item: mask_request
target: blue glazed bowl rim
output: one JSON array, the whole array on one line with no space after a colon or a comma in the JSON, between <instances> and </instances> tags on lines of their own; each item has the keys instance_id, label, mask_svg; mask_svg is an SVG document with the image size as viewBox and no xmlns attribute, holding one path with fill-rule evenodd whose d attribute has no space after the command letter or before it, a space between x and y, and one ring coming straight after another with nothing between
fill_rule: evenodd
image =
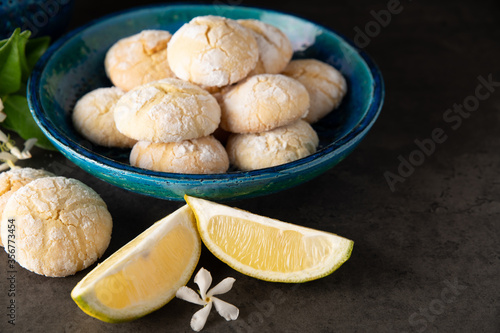
<instances>
[{"instance_id":1,"label":"blue glazed bowl rim","mask_svg":"<svg viewBox=\"0 0 500 333\"><path fill-rule=\"evenodd\" d=\"M159 8L165 9L175 7L179 8L186 7L211 8L215 5L198 4L174 3L168 4L150 5L135 7L109 14L96 19L69 32L53 43L42 56L35 66L28 80L27 93L29 108L37 124L48 137L59 146L63 146L71 150L91 164L97 164L101 167L112 169L138 177L148 176L163 181L184 182L220 182L247 181L251 178L264 178L273 177L278 173L287 173L296 168L307 168L307 164L314 164L321 160L328 160L333 157L351 143L355 144L362 139L378 118L383 105L385 94L383 77L378 67L368 54L359 48L349 39L340 33L315 22L297 15L275 10L239 5L238 8L259 10L280 15L285 15L301 19L337 36L343 42L353 48L361 57L368 67L373 80L373 90L372 99L369 108L363 118L348 133L309 156L284 164L272 167L249 171L239 171L217 174L186 174L161 172L137 168L96 153L77 143L56 129L44 115L40 100L39 90L41 78L46 65L52 56L69 40L86 29L101 22L136 11ZM227 5L216 5L220 7L234 7Z\"/></svg>"}]
</instances>

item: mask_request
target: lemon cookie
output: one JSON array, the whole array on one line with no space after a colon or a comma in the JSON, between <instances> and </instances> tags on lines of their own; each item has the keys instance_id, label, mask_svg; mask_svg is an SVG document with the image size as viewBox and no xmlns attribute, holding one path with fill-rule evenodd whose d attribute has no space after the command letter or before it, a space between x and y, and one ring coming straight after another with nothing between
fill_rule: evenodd
<instances>
[{"instance_id":1,"label":"lemon cookie","mask_svg":"<svg viewBox=\"0 0 500 333\"><path fill-rule=\"evenodd\" d=\"M9 234L8 229L14 229L16 246L15 259L23 267L38 274L53 277L61 277L71 275L89 266L102 256L110 241L112 226L112 218L104 202L96 192L78 180L61 177L47 177L37 179L24 186L13 194L7 202L1 220L2 239L5 245Z\"/></svg>"},{"instance_id":2,"label":"lemon cookie","mask_svg":"<svg viewBox=\"0 0 500 333\"><path fill-rule=\"evenodd\" d=\"M221 111L218 102L209 92L194 84L177 79L164 79L135 88L124 95L117 103L114 108L114 118L118 130L125 135L137 140L153 142L175 142L197 138L209 135L217 128L220 122Z\"/></svg>"},{"instance_id":3,"label":"lemon cookie","mask_svg":"<svg viewBox=\"0 0 500 333\"><path fill-rule=\"evenodd\" d=\"M304 117L307 113L309 106L309 96L305 87L295 79L279 74L261 74L249 78L233 87L230 91L223 95L221 105L222 111L221 126L223 129L233 133L256 133L271 130L278 127L283 126Z\"/></svg>"},{"instance_id":4,"label":"lemon cookie","mask_svg":"<svg viewBox=\"0 0 500 333\"><path fill-rule=\"evenodd\" d=\"M283 71L292 58L293 52L292 44L286 35L279 29L271 25L258 20L251 19L237 20L239 24L251 30L258 45L259 55L259 59L255 68L249 75L254 75L266 73L273 74L277 74Z\"/></svg>"},{"instance_id":5,"label":"lemon cookie","mask_svg":"<svg viewBox=\"0 0 500 333\"><path fill-rule=\"evenodd\" d=\"M154 81L175 76L170 68L167 57L167 46L172 36L168 31L158 30L146 30L129 37L124 38L115 43L108 51L105 58L105 70L107 75L114 85L126 91L130 90L140 85Z\"/></svg>"},{"instance_id":6,"label":"lemon cookie","mask_svg":"<svg viewBox=\"0 0 500 333\"><path fill-rule=\"evenodd\" d=\"M99 88L88 93L79 99L74 108L72 116L73 125L79 133L94 144L110 147L130 148L135 144L136 140L129 138L118 131L115 124L112 109L115 104L124 94L122 90L116 87L110 87L108 88Z\"/></svg>"},{"instance_id":7,"label":"lemon cookie","mask_svg":"<svg viewBox=\"0 0 500 333\"><path fill-rule=\"evenodd\" d=\"M229 156L230 162L240 170L246 171L270 167L290 162L307 156L315 152L319 142L317 134L313 128L305 121L299 120L294 123L265 132L252 134L232 134L229 138L226 148Z\"/></svg>"},{"instance_id":8,"label":"lemon cookie","mask_svg":"<svg viewBox=\"0 0 500 333\"><path fill-rule=\"evenodd\" d=\"M51 177L55 175L47 171L43 170L28 168L15 168L0 174L0 217L9 198L18 190L25 185L34 180L40 178L47 177ZM3 246L3 244L0 237L0 246ZM1 229L0 234L1 236Z\"/></svg>"},{"instance_id":9,"label":"lemon cookie","mask_svg":"<svg viewBox=\"0 0 500 333\"><path fill-rule=\"evenodd\" d=\"M291 77L302 83L306 88L310 96L310 107L309 112L305 119L310 123L314 123L325 116L337 107L341 102L347 91L347 86L346 81L340 72L330 65L321 61L314 59L303 59L299 60L294 60L290 62L283 72L283 74Z\"/></svg>"},{"instance_id":10,"label":"lemon cookie","mask_svg":"<svg viewBox=\"0 0 500 333\"><path fill-rule=\"evenodd\" d=\"M220 142L212 136L208 136L202 138L172 143L151 143L143 141L138 142L133 148L130 157L130 161L131 165L142 168L157 171L193 174L205 174L222 173L226 172L229 167L229 160L225 149Z\"/></svg>"},{"instance_id":11,"label":"lemon cookie","mask_svg":"<svg viewBox=\"0 0 500 333\"><path fill-rule=\"evenodd\" d=\"M198 84L210 87L216 86L220 87L234 83L246 77L255 66L259 55L257 43L251 32L233 20L217 16L198 16L182 26L179 30L175 32L168 46L167 50L170 67L177 77Z\"/></svg>"}]
</instances>

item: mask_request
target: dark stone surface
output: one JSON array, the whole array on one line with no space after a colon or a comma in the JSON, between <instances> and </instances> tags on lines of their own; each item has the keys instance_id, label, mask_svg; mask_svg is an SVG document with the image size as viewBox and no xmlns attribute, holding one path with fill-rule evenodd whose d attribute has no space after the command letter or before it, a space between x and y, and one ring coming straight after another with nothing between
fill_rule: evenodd
<instances>
[{"instance_id":1,"label":"dark stone surface","mask_svg":"<svg viewBox=\"0 0 500 333\"><path fill-rule=\"evenodd\" d=\"M478 108L460 123L442 118L448 109L474 95L480 76L500 81L499 55L500 25L500 7L497 1L402 1L402 12L392 16L391 21L365 48L378 64L385 78L387 98L381 116L367 137L351 155L330 171L302 186L271 196L230 203L235 206L278 219L340 234L356 241L352 257L334 274L319 280L303 284L274 284L247 277L229 268L204 249L199 264L211 271L215 282L232 275L237 280L232 291L221 298L240 307L240 319L229 323L212 311L204 332L500 332L500 154L500 90L500 86L479 104ZM66 278L46 278L19 268L16 274L16 332L190 332L189 321L199 306L175 299L158 311L134 322L116 325L103 323L84 314L70 299L71 289L90 269ZM65 160L60 154L36 150L33 158L23 165L46 168L61 175L80 179L95 189L108 204L114 219L113 237L105 256L111 254L154 222L179 207L180 203L164 201L130 193L91 177ZM289 12L323 24L351 38L355 37L354 27L364 30L366 24L374 19L370 11L386 9L390 2L338 1L327 4L317 1L292 1L284 5L261 1L221 1L215 3L255 5ZM430 139L435 128L441 128L446 138L426 160L391 190L384 176L386 171L398 174L399 156L407 160L418 148L414 141ZM92 19L117 10L151 2L126 0L112 6L112 2L76 0L72 27L76 27ZM1 332L13 330L7 323L7 257L5 253L0 258Z\"/></svg>"}]
</instances>

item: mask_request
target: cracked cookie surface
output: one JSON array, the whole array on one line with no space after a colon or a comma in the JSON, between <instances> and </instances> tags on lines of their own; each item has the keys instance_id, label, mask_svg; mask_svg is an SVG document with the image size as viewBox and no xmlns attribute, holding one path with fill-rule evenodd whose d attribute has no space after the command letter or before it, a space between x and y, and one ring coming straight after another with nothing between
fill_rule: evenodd
<instances>
[{"instance_id":1,"label":"cracked cookie surface","mask_svg":"<svg viewBox=\"0 0 500 333\"><path fill-rule=\"evenodd\" d=\"M125 135L140 141L146 141L158 143L163 142L176 142L203 137L213 133L220 123L221 112L217 100L205 90L191 83L177 79L164 79L135 88L124 95L117 103L114 108L114 118L118 130Z\"/></svg>"},{"instance_id":2,"label":"cracked cookie surface","mask_svg":"<svg viewBox=\"0 0 500 333\"><path fill-rule=\"evenodd\" d=\"M304 117L307 114L309 106L309 95L305 87L298 81L286 76L279 74L260 74L249 78L239 83L230 89L227 93L222 96L222 100L221 107L222 111L221 126L224 130L234 133L256 133L271 130L280 126L284 126Z\"/></svg>"},{"instance_id":3,"label":"cracked cookie surface","mask_svg":"<svg viewBox=\"0 0 500 333\"><path fill-rule=\"evenodd\" d=\"M256 65L259 55L257 43L251 32L233 20L217 16L200 16L194 18L176 31L169 42L167 50L170 67L178 78L208 87L220 87L235 83L247 76Z\"/></svg>"},{"instance_id":4,"label":"cracked cookie surface","mask_svg":"<svg viewBox=\"0 0 500 333\"><path fill-rule=\"evenodd\" d=\"M142 141L137 143L132 150L130 157L130 164L134 166L146 169L158 171L178 173L197 174L204 174L223 173L227 171L229 167L229 160L225 149L219 141L212 136L208 136L202 138L172 143L153 143Z\"/></svg>"},{"instance_id":5,"label":"cracked cookie surface","mask_svg":"<svg viewBox=\"0 0 500 333\"><path fill-rule=\"evenodd\" d=\"M285 69L282 74L286 75L295 79L302 83L309 93L310 99L310 107L308 115L304 119L310 123L314 123L324 117L339 106L347 91L347 84L345 79L340 72L331 65L315 59L301 59L291 61Z\"/></svg>"},{"instance_id":6,"label":"cracked cookie surface","mask_svg":"<svg viewBox=\"0 0 500 333\"><path fill-rule=\"evenodd\" d=\"M319 141L318 137L314 129L305 120L299 120L294 123L265 132L252 134L233 134L228 138L227 149L231 164L243 171L247 171L270 167L294 161L314 153L318 145Z\"/></svg>"},{"instance_id":7,"label":"cracked cookie surface","mask_svg":"<svg viewBox=\"0 0 500 333\"><path fill-rule=\"evenodd\" d=\"M292 58L293 52L292 44L286 35L279 29L271 25L261 21L252 19L247 19L243 20L237 20L238 23L251 31L258 44L259 55L259 59L253 71L248 75L250 76L267 73L270 74L278 74L285 68Z\"/></svg>"},{"instance_id":8,"label":"cracked cookie surface","mask_svg":"<svg viewBox=\"0 0 500 333\"><path fill-rule=\"evenodd\" d=\"M144 30L139 33L122 39L116 42L108 51L105 58L105 70L107 75L114 85L125 91L128 91L140 85L166 78L175 77L175 74L171 71L167 57L167 46L172 36L168 31L158 30Z\"/></svg>"},{"instance_id":9,"label":"cracked cookie surface","mask_svg":"<svg viewBox=\"0 0 500 333\"><path fill-rule=\"evenodd\" d=\"M78 132L92 143L108 147L130 148L135 144L137 140L132 139L119 132L116 127L112 110L117 101L124 95L123 91L116 87L110 87L108 88L100 88L87 93L78 100L74 108L72 116L73 125Z\"/></svg>"},{"instance_id":10,"label":"cracked cookie surface","mask_svg":"<svg viewBox=\"0 0 500 333\"><path fill-rule=\"evenodd\" d=\"M11 170L0 173L0 217L8 200L14 193L25 185L36 179L46 177L51 177L55 175L45 170L29 168L17 168ZM0 246L3 246L3 244L0 237ZM1 234L1 228L0 230L0 236Z\"/></svg>"},{"instance_id":11,"label":"cracked cookie surface","mask_svg":"<svg viewBox=\"0 0 500 333\"><path fill-rule=\"evenodd\" d=\"M102 256L110 241L112 228L112 219L106 205L99 195L89 187L78 180L61 177L47 177L35 180L24 186L12 195L5 206L1 221L2 237L3 241L7 240L7 230L9 218L15 226L16 260L23 267L38 274L53 277L61 277L71 275L89 266Z\"/></svg>"}]
</instances>

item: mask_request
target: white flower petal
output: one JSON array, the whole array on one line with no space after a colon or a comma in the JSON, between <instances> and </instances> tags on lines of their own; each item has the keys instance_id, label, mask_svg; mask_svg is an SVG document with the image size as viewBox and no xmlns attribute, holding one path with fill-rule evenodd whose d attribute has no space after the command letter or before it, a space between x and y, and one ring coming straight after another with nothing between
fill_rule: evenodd
<instances>
[{"instance_id":1,"label":"white flower petal","mask_svg":"<svg viewBox=\"0 0 500 333\"><path fill-rule=\"evenodd\" d=\"M19 159L24 160L24 159L28 159L32 157L31 153L28 151L23 151L23 153L22 151Z\"/></svg>"},{"instance_id":2,"label":"white flower petal","mask_svg":"<svg viewBox=\"0 0 500 333\"><path fill-rule=\"evenodd\" d=\"M192 289L188 287L184 286L178 289L176 293L176 297L194 304L204 305L208 303L207 302L201 299L199 295Z\"/></svg>"},{"instance_id":3,"label":"white flower petal","mask_svg":"<svg viewBox=\"0 0 500 333\"><path fill-rule=\"evenodd\" d=\"M209 291L207 295L209 297L213 296L214 295L218 295L226 293L231 290L232 287L235 281L235 279L231 277L228 277L223 280Z\"/></svg>"},{"instance_id":4,"label":"white flower petal","mask_svg":"<svg viewBox=\"0 0 500 333\"><path fill-rule=\"evenodd\" d=\"M0 131L0 141L6 143L4 142L8 142L8 138L7 136L4 132Z\"/></svg>"},{"instance_id":5,"label":"white flower petal","mask_svg":"<svg viewBox=\"0 0 500 333\"><path fill-rule=\"evenodd\" d=\"M7 115L3 112L1 111L2 109L0 108L0 122L2 122L6 119Z\"/></svg>"},{"instance_id":6,"label":"white flower petal","mask_svg":"<svg viewBox=\"0 0 500 333\"><path fill-rule=\"evenodd\" d=\"M33 147L36 143L37 142L37 138L29 138L24 144L24 148L22 153L27 152L29 152Z\"/></svg>"},{"instance_id":7,"label":"white flower petal","mask_svg":"<svg viewBox=\"0 0 500 333\"><path fill-rule=\"evenodd\" d=\"M21 153L19 149L15 146L10 149L10 153L16 157L16 158L21 159L22 159Z\"/></svg>"},{"instance_id":8,"label":"white flower petal","mask_svg":"<svg viewBox=\"0 0 500 333\"><path fill-rule=\"evenodd\" d=\"M0 160L6 161L10 161L15 162L19 159L17 157L7 152L0 152Z\"/></svg>"},{"instance_id":9,"label":"white flower petal","mask_svg":"<svg viewBox=\"0 0 500 333\"><path fill-rule=\"evenodd\" d=\"M208 302L202 309L196 312L193 316L191 320L191 327L194 331L198 331L197 332L202 330L206 322L212 307L212 302Z\"/></svg>"},{"instance_id":10,"label":"white flower petal","mask_svg":"<svg viewBox=\"0 0 500 333\"><path fill-rule=\"evenodd\" d=\"M207 291L210 286L212 282L212 278L210 272L203 268L201 268L194 278L194 282L199 286L200 290L200 294L202 299L205 299Z\"/></svg>"},{"instance_id":11,"label":"white flower petal","mask_svg":"<svg viewBox=\"0 0 500 333\"><path fill-rule=\"evenodd\" d=\"M0 165L0 171L4 171L9 169L11 167L6 163L4 163Z\"/></svg>"},{"instance_id":12,"label":"white flower petal","mask_svg":"<svg viewBox=\"0 0 500 333\"><path fill-rule=\"evenodd\" d=\"M221 300L215 297L212 297L212 300L218 313L224 318L228 321L237 319L239 314L239 309L235 306L231 304Z\"/></svg>"}]
</instances>

